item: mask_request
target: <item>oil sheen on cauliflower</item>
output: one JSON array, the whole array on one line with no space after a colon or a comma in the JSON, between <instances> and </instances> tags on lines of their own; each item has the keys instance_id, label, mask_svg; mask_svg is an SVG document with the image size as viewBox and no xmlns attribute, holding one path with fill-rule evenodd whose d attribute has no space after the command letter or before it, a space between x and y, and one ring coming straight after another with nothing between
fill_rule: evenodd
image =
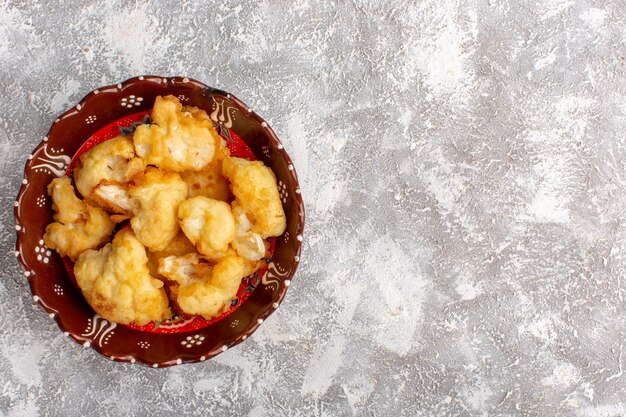
<instances>
[{"instance_id":1,"label":"oil sheen on cauliflower","mask_svg":"<svg viewBox=\"0 0 626 417\"><path fill-rule=\"evenodd\" d=\"M181 228L192 243L196 244L199 252L209 258L214 259L218 258L224 255L235 236L235 222L231 212L231 208L228 203L201 196L197 196L186 200L178 207L178 216L180 220Z\"/></svg>"},{"instance_id":2,"label":"oil sheen on cauliflower","mask_svg":"<svg viewBox=\"0 0 626 417\"><path fill-rule=\"evenodd\" d=\"M223 162L222 173L231 181L231 188L235 198L233 208L240 207L245 213L252 224L251 231L264 238L281 235L286 230L286 218L278 191L276 178L271 169L264 165L262 161L250 161L240 158L228 157Z\"/></svg>"},{"instance_id":3,"label":"oil sheen on cauliflower","mask_svg":"<svg viewBox=\"0 0 626 417\"><path fill-rule=\"evenodd\" d=\"M245 275L247 264L246 260L230 252L213 266L203 261L198 254L191 254L181 257L172 256L161 259L159 263L159 272L164 276L179 284L176 293L177 303L181 310L187 314L200 315L207 319L215 317L222 313L230 306L230 302L236 295L242 279Z\"/></svg>"},{"instance_id":4,"label":"oil sheen on cauliflower","mask_svg":"<svg viewBox=\"0 0 626 417\"><path fill-rule=\"evenodd\" d=\"M43 238L47 247L56 250L61 256L67 256L75 261L81 253L87 250L96 248L108 241L114 228L114 224L105 211L98 207L94 207L79 199L76 195L69 177L61 177L53 180L48 186L48 194L52 197L55 222L48 225Z\"/></svg>"},{"instance_id":5,"label":"oil sheen on cauliflower","mask_svg":"<svg viewBox=\"0 0 626 417\"><path fill-rule=\"evenodd\" d=\"M134 183L130 188L129 195L139 203L130 224L138 240L149 249L153 251L163 250L176 235L180 229L178 224L177 211L180 204L188 197L188 185L181 179L179 174L160 170L150 166L145 172L137 175L133 179Z\"/></svg>"},{"instance_id":6,"label":"oil sheen on cauliflower","mask_svg":"<svg viewBox=\"0 0 626 417\"><path fill-rule=\"evenodd\" d=\"M78 285L91 307L102 317L116 323L144 325L151 321L167 319L171 317L167 296L163 288L163 282L150 275L147 265L146 251L144 247L134 235L130 228L126 227L117 233L113 241L97 251L91 250L83 253L75 264L74 271Z\"/></svg>"},{"instance_id":7,"label":"oil sheen on cauliflower","mask_svg":"<svg viewBox=\"0 0 626 417\"><path fill-rule=\"evenodd\" d=\"M202 170L210 164L219 148L221 140L206 112L196 108L188 108L184 109L176 97L170 95L164 97L158 96L155 101L152 114L154 124L138 126L133 137L136 153L149 164L165 169L177 172L188 170Z\"/></svg>"},{"instance_id":8,"label":"oil sheen on cauliflower","mask_svg":"<svg viewBox=\"0 0 626 417\"><path fill-rule=\"evenodd\" d=\"M81 156L73 173L77 189L84 198L100 203L97 198L102 196L94 195L93 191L100 185L121 185L126 183L136 174L143 171L145 167L144 161L136 156L132 140L126 136L119 136L96 145ZM129 210L122 206L117 207L114 199L105 200L106 208L113 212L122 213Z\"/></svg>"}]
</instances>

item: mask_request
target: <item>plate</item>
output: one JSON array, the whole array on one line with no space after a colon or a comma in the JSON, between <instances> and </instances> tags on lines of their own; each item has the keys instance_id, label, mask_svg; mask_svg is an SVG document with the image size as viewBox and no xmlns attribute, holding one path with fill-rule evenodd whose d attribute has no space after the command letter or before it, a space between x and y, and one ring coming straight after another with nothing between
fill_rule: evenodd
<instances>
[{"instance_id":1,"label":"plate","mask_svg":"<svg viewBox=\"0 0 626 417\"><path fill-rule=\"evenodd\" d=\"M268 124L248 106L231 94L209 87L198 81L183 77L139 76L119 84L103 87L91 92L75 106L55 119L48 133L28 157L20 190L14 207L17 238L15 254L29 283L33 298L71 339L115 361L145 364L156 368L206 360L247 339L281 303L299 264L304 226L304 207L294 165L278 138ZM46 191L47 184L54 178L70 172L77 157L95 144L123 133L130 133L138 124L149 122L149 113L157 95L176 95L184 105L198 106L206 111L234 154L262 160L277 176L279 191L287 219L287 231L273 241L274 251L265 270L243 280L235 302L225 314L210 321L197 317L178 317L168 322L152 323L142 327L121 325L105 320L93 311L73 283L65 261L55 252L45 247L42 237L46 227L52 220L51 200Z\"/></svg>"}]
</instances>

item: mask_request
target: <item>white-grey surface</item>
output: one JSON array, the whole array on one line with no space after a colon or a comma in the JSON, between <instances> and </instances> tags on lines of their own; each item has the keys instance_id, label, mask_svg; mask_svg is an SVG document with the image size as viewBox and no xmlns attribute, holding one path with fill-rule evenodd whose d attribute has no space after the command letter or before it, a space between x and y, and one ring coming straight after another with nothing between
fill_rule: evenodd
<instances>
[{"instance_id":1,"label":"white-grey surface","mask_svg":"<svg viewBox=\"0 0 626 417\"><path fill-rule=\"evenodd\" d=\"M588 2L571 0L487 2L428 1L253 1L208 3L201 1L0 1L0 180L2 252L0 290L0 415L229 415L266 416L535 415L626 416L624 223L626 187L626 6L622 0ZM27 154L44 136L54 118L92 89L140 74L185 75L237 94L271 123L295 161L307 207L307 225L301 266L283 305L250 340L206 363L159 370L111 362L67 339L30 297L27 283L12 256L14 237L12 207Z\"/></svg>"}]
</instances>

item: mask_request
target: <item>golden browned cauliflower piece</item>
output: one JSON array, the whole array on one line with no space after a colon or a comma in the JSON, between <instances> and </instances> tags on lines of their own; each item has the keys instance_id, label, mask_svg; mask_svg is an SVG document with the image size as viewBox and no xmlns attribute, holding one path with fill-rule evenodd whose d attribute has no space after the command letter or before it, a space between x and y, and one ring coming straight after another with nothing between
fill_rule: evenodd
<instances>
[{"instance_id":1,"label":"golden browned cauliflower piece","mask_svg":"<svg viewBox=\"0 0 626 417\"><path fill-rule=\"evenodd\" d=\"M91 198L101 207L112 213L117 213L114 218L126 219L132 217L132 213L138 208L138 201L130 197L128 184L109 183L104 181L92 189Z\"/></svg>"},{"instance_id":2,"label":"golden browned cauliflower piece","mask_svg":"<svg viewBox=\"0 0 626 417\"><path fill-rule=\"evenodd\" d=\"M262 267L266 265L266 264L265 260L251 261L246 259L242 257L245 263L243 276L246 277L254 273L260 269ZM231 250L233 254L237 254L236 251Z\"/></svg>"},{"instance_id":3,"label":"golden browned cauliflower piece","mask_svg":"<svg viewBox=\"0 0 626 417\"><path fill-rule=\"evenodd\" d=\"M189 197L202 196L208 197L217 200L229 202L231 198L230 185L228 179L222 175L222 159L215 159L204 169L200 171L195 171L189 170L181 172L181 177L189 186Z\"/></svg>"},{"instance_id":4,"label":"golden browned cauliflower piece","mask_svg":"<svg viewBox=\"0 0 626 417\"><path fill-rule=\"evenodd\" d=\"M117 233L113 241L98 251L90 250L81 255L75 265L74 271L78 285L91 307L105 319L118 323L144 325L151 321L163 320L171 317L167 296L163 288L163 282L150 275L147 265L146 249L135 236L130 228L126 227Z\"/></svg>"},{"instance_id":5,"label":"golden browned cauliflower piece","mask_svg":"<svg viewBox=\"0 0 626 417\"><path fill-rule=\"evenodd\" d=\"M240 207L247 216L252 225L251 231L264 238L281 235L286 230L286 219L277 186L276 178L271 169L264 165L262 161L249 161L241 158L227 157L223 163L222 172L231 181L231 188L235 198L233 208Z\"/></svg>"},{"instance_id":6,"label":"golden browned cauliflower piece","mask_svg":"<svg viewBox=\"0 0 626 417\"><path fill-rule=\"evenodd\" d=\"M208 320L219 315L229 307L231 301L236 295L242 279L245 275L247 263L244 259L230 252L213 266L203 261L198 254L189 254L183 257L173 257L162 258L159 263L159 272L164 276L176 282L179 286L176 292L176 302L183 312L195 315L201 315Z\"/></svg>"},{"instance_id":7,"label":"golden browned cauliflower piece","mask_svg":"<svg viewBox=\"0 0 626 417\"><path fill-rule=\"evenodd\" d=\"M118 191L112 195L110 190L106 190L115 184L120 188L136 174L143 171L146 167L144 161L136 156L132 140L126 136L118 136L96 145L82 155L73 173L77 189L85 199L97 202L110 211L120 213L131 211Z\"/></svg>"},{"instance_id":8,"label":"golden browned cauliflower piece","mask_svg":"<svg viewBox=\"0 0 626 417\"><path fill-rule=\"evenodd\" d=\"M105 211L100 208L94 207L79 199L76 195L69 177L61 177L53 180L48 186L48 194L52 197L55 222L48 225L43 238L47 247L56 250L61 256L67 256L75 261L81 253L87 250L96 248L108 241L114 228L114 224Z\"/></svg>"},{"instance_id":9,"label":"golden browned cauliflower piece","mask_svg":"<svg viewBox=\"0 0 626 417\"><path fill-rule=\"evenodd\" d=\"M138 240L149 249L153 251L163 250L179 231L179 227L177 215L178 206L188 197L188 185L181 179L179 174L160 170L150 166L145 172L137 175L133 179L134 184L130 188L129 196L138 202L138 206L130 223L133 230Z\"/></svg>"},{"instance_id":10,"label":"golden browned cauliflower piece","mask_svg":"<svg viewBox=\"0 0 626 417\"><path fill-rule=\"evenodd\" d=\"M203 110L197 107L191 106L183 106L182 109L183 112L187 113L197 120L202 121L211 121L211 120L208 114Z\"/></svg>"},{"instance_id":11,"label":"golden browned cauliflower piece","mask_svg":"<svg viewBox=\"0 0 626 417\"><path fill-rule=\"evenodd\" d=\"M265 257L266 251L266 243L260 235L251 231L252 227L252 224L241 206L234 206L232 212L235 220L236 232L235 237L232 243L232 246L240 256L251 261L256 261Z\"/></svg>"},{"instance_id":12,"label":"golden browned cauliflower piece","mask_svg":"<svg viewBox=\"0 0 626 417\"><path fill-rule=\"evenodd\" d=\"M158 96L155 101L152 114L154 124L138 126L133 137L136 153L149 164L173 171L180 172L187 170L201 170L207 167L214 157L220 146L221 140L210 119L203 110L192 108L184 109L178 99L171 95L163 97Z\"/></svg>"},{"instance_id":13,"label":"golden browned cauliflower piece","mask_svg":"<svg viewBox=\"0 0 626 417\"><path fill-rule=\"evenodd\" d=\"M165 290L167 295L170 300L170 308L178 314L184 313L177 304L176 300L177 296L178 284L167 279L161 275L158 271L159 260L169 256L183 256L188 254L197 252L196 246L192 243L189 240L181 230L170 242L164 250L154 252L148 251L148 262L147 264L151 275L163 281Z\"/></svg>"},{"instance_id":14,"label":"golden browned cauliflower piece","mask_svg":"<svg viewBox=\"0 0 626 417\"><path fill-rule=\"evenodd\" d=\"M180 224L183 231L192 243L196 244L199 252L212 260L224 255L229 245L235 237L235 222L231 212L231 208L229 204L224 202L201 196L197 196L186 200L178 207L178 216L180 220Z\"/></svg>"},{"instance_id":15,"label":"golden browned cauliflower piece","mask_svg":"<svg viewBox=\"0 0 626 417\"><path fill-rule=\"evenodd\" d=\"M196 246L190 241L182 231L179 231L177 235L173 238L163 250L157 251L148 251L148 265L150 272L153 276L158 276L158 263L159 259L171 256L181 256L197 252Z\"/></svg>"}]
</instances>

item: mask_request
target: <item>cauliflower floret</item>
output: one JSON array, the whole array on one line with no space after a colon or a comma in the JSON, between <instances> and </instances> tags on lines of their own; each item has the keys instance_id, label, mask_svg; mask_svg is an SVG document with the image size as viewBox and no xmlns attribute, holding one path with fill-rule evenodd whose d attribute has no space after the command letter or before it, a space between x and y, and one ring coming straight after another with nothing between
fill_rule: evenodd
<instances>
[{"instance_id":1,"label":"cauliflower floret","mask_svg":"<svg viewBox=\"0 0 626 417\"><path fill-rule=\"evenodd\" d=\"M181 256L197 252L197 248L186 236L182 231L179 231L177 235L173 238L163 250L157 251L148 251L148 265L150 272L153 276L158 276L158 265L159 259L171 256Z\"/></svg>"},{"instance_id":2,"label":"cauliflower floret","mask_svg":"<svg viewBox=\"0 0 626 417\"><path fill-rule=\"evenodd\" d=\"M197 120L202 121L211 121L211 120L208 114L203 110L197 107L191 106L182 106L182 111L190 115Z\"/></svg>"},{"instance_id":3,"label":"cauliflower floret","mask_svg":"<svg viewBox=\"0 0 626 417\"><path fill-rule=\"evenodd\" d=\"M167 295L170 300L170 308L177 313L180 314L184 313L177 304L176 300L177 296L178 284L172 282L163 277L158 271L159 260L171 256L183 256L188 254L197 252L196 246L192 244L182 231L178 231L180 232L170 241L165 249L154 252L148 251L148 267L151 275L163 281L165 290Z\"/></svg>"},{"instance_id":4,"label":"cauliflower floret","mask_svg":"<svg viewBox=\"0 0 626 417\"><path fill-rule=\"evenodd\" d=\"M114 224L105 211L100 208L91 206L77 197L69 177L61 177L53 180L48 186L48 194L52 197L55 222L48 225L43 238L47 247L56 250L61 256L67 256L74 261L83 251L96 248L105 243L109 238L114 228Z\"/></svg>"},{"instance_id":5,"label":"cauliflower floret","mask_svg":"<svg viewBox=\"0 0 626 417\"><path fill-rule=\"evenodd\" d=\"M286 219L277 186L276 178L271 169L264 165L262 161L249 161L241 158L227 157L223 163L222 172L230 181L235 200L233 207L241 207L252 224L251 231L258 234L263 238L282 235L286 228Z\"/></svg>"},{"instance_id":6,"label":"cauliflower floret","mask_svg":"<svg viewBox=\"0 0 626 417\"><path fill-rule=\"evenodd\" d=\"M229 307L231 301L236 295L242 279L245 275L247 265L246 260L230 252L213 266L202 261L198 254L190 254L183 257L172 257L162 258L159 263L159 272L179 285L176 294L177 303L184 312L189 314L200 315L207 319L217 316Z\"/></svg>"},{"instance_id":7,"label":"cauliflower floret","mask_svg":"<svg viewBox=\"0 0 626 417\"><path fill-rule=\"evenodd\" d=\"M230 185L228 179L222 175L222 165L223 157L228 156L225 152L219 152L218 155L207 167L200 171L188 170L181 172L182 179L189 184L189 197L203 196L218 200L229 202L231 198Z\"/></svg>"},{"instance_id":8,"label":"cauliflower floret","mask_svg":"<svg viewBox=\"0 0 626 417\"><path fill-rule=\"evenodd\" d=\"M109 183L104 181L92 189L91 199L95 201L97 204L110 212L117 213L121 216L116 216L124 219L132 217L132 213L138 208L138 201L130 197L129 192L129 186L125 184Z\"/></svg>"},{"instance_id":9,"label":"cauliflower floret","mask_svg":"<svg viewBox=\"0 0 626 417\"><path fill-rule=\"evenodd\" d=\"M113 241L98 251L90 250L81 255L75 265L74 270L77 282L87 301L96 312L104 318L113 322L125 324L133 323L139 325L144 325L151 321L162 320L171 317L167 296L163 288L163 282L150 275L147 265L146 251L144 247L134 235L130 228L126 227L117 233Z\"/></svg>"},{"instance_id":10,"label":"cauliflower floret","mask_svg":"<svg viewBox=\"0 0 626 417\"><path fill-rule=\"evenodd\" d=\"M253 261L260 260L265 256L266 250L266 244L262 237L259 234L251 232L252 224L246 214L240 206L234 206L232 212L235 220L236 230L236 234L234 239L232 245L239 255L248 260Z\"/></svg>"},{"instance_id":11,"label":"cauliflower floret","mask_svg":"<svg viewBox=\"0 0 626 417\"><path fill-rule=\"evenodd\" d=\"M154 124L138 126L134 134L133 141L137 154L149 164L173 171L180 172L187 170L202 170L212 161L219 148L221 140L206 112L196 108L184 110L177 97L169 95L165 97L158 96L155 101L152 114Z\"/></svg>"},{"instance_id":12,"label":"cauliflower floret","mask_svg":"<svg viewBox=\"0 0 626 417\"><path fill-rule=\"evenodd\" d=\"M266 265L266 262L263 260L256 261L252 261L246 260L243 276L246 277L254 273L260 269L261 267Z\"/></svg>"},{"instance_id":13,"label":"cauliflower floret","mask_svg":"<svg viewBox=\"0 0 626 417\"><path fill-rule=\"evenodd\" d=\"M235 222L231 211L231 207L225 202L211 199L207 197L198 196L189 199L180 204L178 211L178 215L182 229L191 242L197 245L199 252L209 258L214 259L223 256L229 245L235 237Z\"/></svg>"},{"instance_id":14,"label":"cauliflower floret","mask_svg":"<svg viewBox=\"0 0 626 417\"><path fill-rule=\"evenodd\" d=\"M221 174L221 163L217 166L213 166L201 171L185 171L181 173L182 179L189 184L189 197L203 196L222 201L229 202L231 194L228 180Z\"/></svg>"},{"instance_id":15,"label":"cauliflower floret","mask_svg":"<svg viewBox=\"0 0 626 417\"><path fill-rule=\"evenodd\" d=\"M140 158L136 157L132 140L126 136L119 136L96 145L82 155L73 173L77 189L84 198L100 203L92 193L96 187L102 184L125 184L136 174L143 171L146 167L144 161ZM112 200L113 204L107 204L106 208L112 212L123 213L123 208L117 207Z\"/></svg>"},{"instance_id":16,"label":"cauliflower floret","mask_svg":"<svg viewBox=\"0 0 626 417\"><path fill-rule=\"evenodd\" d=\"M138 201L138 206L130 223L137 239L149 249L153 251L163 250L179 231L177 215L178 206L188 197L188 185L181 179L179 174L159 170L150 166L145 172L137 175L133 178L134 184L130 187L129 196Z\"/></svg>"},{"instance_id":17,"label":"cauliflower floret","mask_svg":"<svg viewBox=\"0 0 626 417\"><path fill-rule=\"evenodd\" d=\"M201 281L203 275L209 275L212 271L212 266L202 259L199 253L194 252L179 256L172 255L165 257L159 259L158 266L158 272L168 279L180 285L185 286L191 285L192 283Z\"/></svg>"}]
</instances>

